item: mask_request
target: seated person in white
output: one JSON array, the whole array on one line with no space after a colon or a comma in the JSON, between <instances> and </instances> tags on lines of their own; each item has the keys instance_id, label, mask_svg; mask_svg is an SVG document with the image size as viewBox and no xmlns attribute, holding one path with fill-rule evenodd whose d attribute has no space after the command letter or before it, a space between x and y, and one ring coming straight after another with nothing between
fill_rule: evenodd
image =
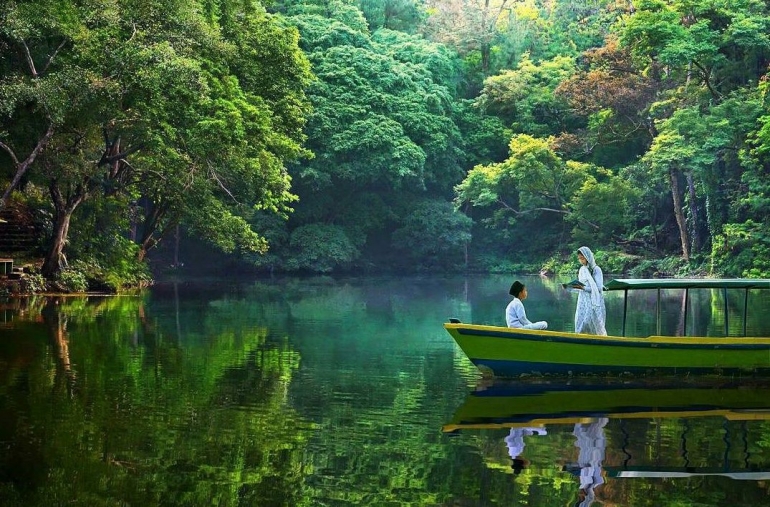
<instances>
[{"instance_id":1,"label":"seated person in white","mask_svg":"<svg viewBox=\"0 0 770 507\"><path fill-rule=\"evenodd\" d=\"M522 301L528 297L526 286L518 281L515 281L512 285L509 292L514 297L508 305L506 309L506 320L508 328L514 328L533 329L538 330L547 329L547 322L543 321L536 322L532 322L527 319L524 307Z\"/></svg>"}]
</instances>

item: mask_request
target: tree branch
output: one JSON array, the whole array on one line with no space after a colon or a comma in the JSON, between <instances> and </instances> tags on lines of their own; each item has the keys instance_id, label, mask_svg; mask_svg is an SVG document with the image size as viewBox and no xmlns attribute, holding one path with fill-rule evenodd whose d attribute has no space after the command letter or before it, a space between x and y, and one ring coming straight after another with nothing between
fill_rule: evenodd
<instances>
[{"instance_id":1,"label":"tree branch","mask_svg":"<svg viewBox=\"0 0 770 507\"><path fill-rule=\"evenodd\" d=\"M9 153L15 165L15 173L11 182L8 186L0 199L0 209L4 208L7 201L12 191L16 188L29 167L44 148L50 140L54 133L54 125L50 118L48 128L44 135L39 139L35 147L28 157L24 161L20 162L10 147L4 143L0 143L0 147Z\"/></svg>"},{"instance_id":2,"label":"tree branch","mask_svg":"<svg viewBox=\"0 0 770 507\"><path fill-rule=\"evenodd\" d=\"M50 65L57 54L65 44L66 43L66 39L64 39L56 49L52 55L50 55L48 60L42 70L41 75L46 73L47 70Z\"/></svg>"},{"instance_id":3,"label":"tree branch","mask_svg":"<svg viewBox=\"0 0 770 507\"><path fill-rule=\"evenodd\" d=\"M518 216L527 214L538 211L543 211L550 212L567 215L571 215L574 213L571 211L544 207L538 207L532 208L525 210L517 210L510 206L506 202L499 198L498 197L497 202L507 209L511 211ZM593 227L594 229L599 230L600 226L588 220L581 219L581 221Z\"/></svg>"},{"instance_id":4,"label":"tree branch","mask_svg":"<svg viewBox=\"0 0 770 507\"><path fill-rule=\"evenodd\" d=\"M722 95L717 91L713 88L709 78L709 71L696 61L692 61L693 65L700 69L703 75L704 82L713 97L717 99L721 99Z\"/></svg>"},{"instance_id":5,"label":"tree branch","mask_svg":"<svg viewBox=\"0 0 770 507\"><path fill-rule=\"evenodd\" d=\"M0 148L1 148L7 152L11 158L14 164L17 168L20 164L13 150L9 146L2 142L0 142Z\"/></svg>"},{"instance_id":6,"label":"tree branch","mask_svg":"<svg viewBox=\"0 0 770 507\"><path fill-rule=\"evenodd\" d=\"M114 141L110 141L108 132L106 128L103 128L103 133L105 145L105 149L100 159L97 163L97 166L113 164L117 161L123 160L133 153L134 153L140 150L144 147L144 143L137 144L124 151L116 153L113 153L113 148L120 140L120 136Z\"/></svg>"},{"instance_id":7,"label":"tree branch","mask_svg":"<svg viewBox=\"0 0 770 507\"><path fill-rule=\"evenodd\" d=\"M105 152L100 160L97 165L111 164L117 161L120 161L126 158L130 155L140 150L144 147L144 143L139 143L141 144L135 145L124 151L118 153L114 155L108 156L106 150Z\"/></svg>"},{"instance_id":8,"label":"tree branch","mask_svg":"<svg viewBox=\"0 0 770 507\"><path fill-rule=\"evenodd\" d=\"M209 163L209 171L212 177L216 182L219 187L232 199L235 203L240 205L240 203L234 195L227 189L214 170Z\"/></svg>"},{"instance_id":9,"label":"tree branch","mask_svg":"<svg viewBox=\"0 0 770 507\"><path fill-rule=\"evenodd\" d=\"M34 64L29 48L26 43L22 39L21 43L23 47L25 54L26 59L31 71L33 78L37 79L39 77Z\"/></svg>"}]
</instances>

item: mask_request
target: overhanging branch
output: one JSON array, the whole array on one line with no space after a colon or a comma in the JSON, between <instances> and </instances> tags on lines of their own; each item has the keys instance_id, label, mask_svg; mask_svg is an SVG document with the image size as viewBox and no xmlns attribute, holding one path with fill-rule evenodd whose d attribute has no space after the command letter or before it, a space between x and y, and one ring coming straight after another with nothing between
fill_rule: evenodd
<instances>
[{"instance_id":1,"label":"overhanging branch","mask_svg":"<svg viewBox=\"0 0 770 507\"><path fill-rule=\"evenodd\" d=\"M574 212L567 210L544 207L537 207L524 210L517 210L498 197L497 201L500 205L509 210L518 216L530 214L538 211L556 213L566 215L573 215ZM585 219L580 219L580 221L589 225L598 231L601 226Z\"/></svg>"}]
</instances>

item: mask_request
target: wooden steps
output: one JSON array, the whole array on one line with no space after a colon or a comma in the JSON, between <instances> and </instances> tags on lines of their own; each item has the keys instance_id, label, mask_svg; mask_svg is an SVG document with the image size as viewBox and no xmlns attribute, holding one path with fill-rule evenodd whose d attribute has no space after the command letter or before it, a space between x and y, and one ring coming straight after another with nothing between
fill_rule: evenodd
<instances>
[{"instance_id":1,"label":"wooden steps","mask_svg":"<svg viewBox=\"0 0 770 507\"><path fill-rule=\"evenodd\" d=\"M0 211L0 253L10 256L14 254L25 252L30 252L36 249L38 245L38 236L31 213L24 206L11 203L8 206Z\"/></svg>"}]
</instances>

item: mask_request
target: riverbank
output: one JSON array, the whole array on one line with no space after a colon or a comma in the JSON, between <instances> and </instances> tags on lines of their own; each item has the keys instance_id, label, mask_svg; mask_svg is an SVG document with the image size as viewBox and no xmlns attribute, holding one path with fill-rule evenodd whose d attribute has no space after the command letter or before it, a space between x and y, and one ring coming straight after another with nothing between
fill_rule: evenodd
<instances>
[{"instance_id":1,"label":"riverbank","mask_svg":"<svg viewBox=\"0 0 770 507\"><path fill-rule=\"evenodd\" d=\"M43 258L18 257L13 259L14 272L7 275L0 274L0 296L23 296L33 294L112 294L136 290L142 287L126 287L119 291L110 289L106 283L99 283L100 287L96 287L94 282L86 283L85 273L72 274L59 280L47 280L40 274ZM597 262L607 277L649 278L694 277L714 276L699 263L685 261L680 257L668 257L656 259L617 252L603 251L595 251ZM484 273L495 274L530 274L548 276L573 275L579 267L576 260L571 258L554 257L539 262L517 263L501 263L482 269L468 271L478 274ZM174 275L184 277L188 268L192 274L195 270L194 265L174 268ZM154 273L152 277L156 280L163 277L163 273ZM151 285L154 280L144 280L143 286Z\"/></svg>"},{"instance_id":2,"label":"riverbank","mask_svg":"<svg viewBox=\"0 0 770 507\"><path fill-rule=\"evenodd\" d=\"M710 273L706 266L699 260L686 261L679 256L655 258L649 256L635 255L617 251L606 251L597 249L593 251L597 265L601 267L605 277L646 278L697 278L709 276L719 276L719 273ZM576 256L567 257L560 255L548 259L521 263L507 262L501 262L491 266L485 272L501 274L514 273L520 274L561 275L575 275L580 266Z\"/></svg>"},{"instance_id":3,"label":"riverbank","mask_svg":"<svg viewBox=\"0 0 770 507\"><path fill-rule=\"evenodd\" d=\"M45 279L39 274L43 258L5 257L2 259L4 264L0 279L0 295L9 295L18 296L41 292L46 286Z\"/></svg>"}]
</instances>

